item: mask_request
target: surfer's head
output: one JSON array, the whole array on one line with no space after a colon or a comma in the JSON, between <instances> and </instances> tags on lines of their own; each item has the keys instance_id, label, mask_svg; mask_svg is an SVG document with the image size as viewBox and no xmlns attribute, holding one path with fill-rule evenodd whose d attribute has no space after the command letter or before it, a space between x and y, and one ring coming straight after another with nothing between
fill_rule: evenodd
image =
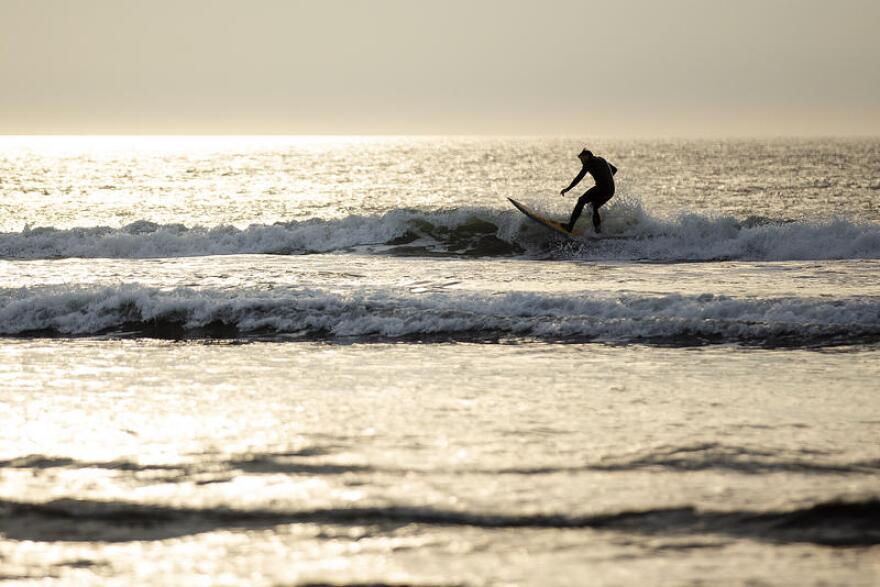
<instances>
[{"instance_id":1,"label":"surfer's head","mask_svg":"<svg viewBox=\"0 0 880 587\"><path fill-rule=\"evenodd\" d=\"M579 155L579 159L584 163L588 162L589 160L593 158L593 153L587 149L583 149L580 153Z\"/></svg>"}]
</instances>

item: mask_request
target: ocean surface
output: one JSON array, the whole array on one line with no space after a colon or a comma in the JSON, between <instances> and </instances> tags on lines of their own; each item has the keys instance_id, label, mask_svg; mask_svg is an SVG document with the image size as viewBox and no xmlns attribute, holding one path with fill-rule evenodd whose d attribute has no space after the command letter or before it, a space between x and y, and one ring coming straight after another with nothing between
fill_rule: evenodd
<instances>
[{"instance_id":1,"label":"ocean surface","mask_svg":"<svg viewBox=\"0 0 880 587\"><path fill-rule=\"evenodd\" d=\"M510 196L559 219L567 215L590 178L564 198L558 194L578 171L581 142L573 139L438 137L5 137L0 149L0 580L30 585L876 585L880 580L880 140L595 140L586 145L619 167L617 194L602 211L606 239L565 240L524 217L506 201Z\"/></svg>"}]
</instances>

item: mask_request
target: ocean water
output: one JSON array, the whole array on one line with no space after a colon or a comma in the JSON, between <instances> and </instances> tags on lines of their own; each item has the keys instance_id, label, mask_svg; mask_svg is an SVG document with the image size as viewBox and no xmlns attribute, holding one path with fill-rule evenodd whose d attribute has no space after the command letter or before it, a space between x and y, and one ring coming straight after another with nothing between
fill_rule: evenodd
<instances>
[{"instance_id":1,"label":"ocean water","mask_svg":"<svg viewBox=\"0 0 880 587\"><path fill-rule=\"evenodd\" d=\"M606 239L564 240L527 219L506 202L510 196L561 219L590 181L564 199L558 193L577 172L580 142L569 139L444 137L24 137L0 139L0 577L21 584L196 585L875 585L880 576L880 140L594 141L589 146L619 167L617 194L603 211Z\"/></svg>"}]
</instances>

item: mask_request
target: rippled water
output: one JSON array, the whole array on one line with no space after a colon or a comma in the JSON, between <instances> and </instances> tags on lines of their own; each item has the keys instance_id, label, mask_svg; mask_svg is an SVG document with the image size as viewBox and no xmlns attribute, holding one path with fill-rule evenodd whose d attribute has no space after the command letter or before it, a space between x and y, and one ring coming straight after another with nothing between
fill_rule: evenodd
<instances>
[{"instance_id":1,"label":"rippled water","mask_svg":"<svg viewBox=\"0 0 880 587\"><path fill-rule=\"evenodd\" d=\"M877 398L880 331L880 143L875 141L604 142L594 148L621 169L619 191L604 214L608 240L562 241L512 210L505 197L515 197L560 217L574 201L557 195L577 171L578 142L546 139L402 138L25 139L3 139L0 155L0 450L0 577L46 583L231 584L629 585L634 584L874 584L880 538L880 402Z\"/></svg>"}]
</instances>

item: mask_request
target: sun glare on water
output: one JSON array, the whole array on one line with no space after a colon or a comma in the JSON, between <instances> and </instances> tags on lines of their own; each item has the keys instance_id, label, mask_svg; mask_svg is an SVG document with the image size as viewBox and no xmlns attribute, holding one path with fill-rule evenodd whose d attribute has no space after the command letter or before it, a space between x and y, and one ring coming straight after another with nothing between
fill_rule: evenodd
<instances>
[{"instance_id":1,"label":"sun glare on water","mask_svg":"<svg viewBox=\"0 0 880 587\"><path fill-rule=\"evenodd\" d=\"M380 137L361 135L8 135L0 137L0 150L31 149L47 155L60 156L103 153L178 153L197 154L239 148L244 150L286 147L302 150L323 149L331 146L336 147L364 143L374 143L394 139L394 137Z\"/></svg>"}]
</instances>

